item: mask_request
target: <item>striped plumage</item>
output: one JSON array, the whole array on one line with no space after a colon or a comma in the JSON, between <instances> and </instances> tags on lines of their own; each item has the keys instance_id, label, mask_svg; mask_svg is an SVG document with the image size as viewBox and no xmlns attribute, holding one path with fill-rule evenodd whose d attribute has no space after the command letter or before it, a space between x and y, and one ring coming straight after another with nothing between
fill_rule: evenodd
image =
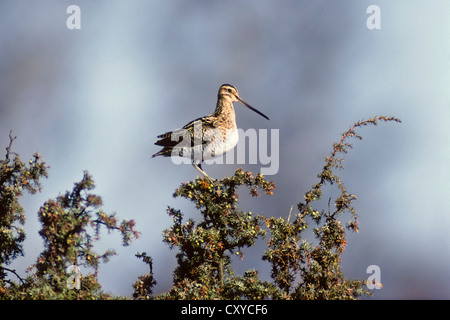
<instances>
[{"instance_id":1,"label":"striped plumage","mask_svg":"<svg viewBox=\"0 0 450 320\"><path fill-rule=\"evenodd\" d=\"M188 157L192 159L192 165L208 178L207 174L200 167L201 162L221 155L235 147L238 141L238 133L233 102L239 102L269 120L269 118L248 104L240 98L237 90L233 85L225 84L219 88L217 103L214 113L210 115L191 121L182 128L159 135L155 144L164 147L152 157L163 156L167 157L176 156Z\"/></svg>"}]
</instances>

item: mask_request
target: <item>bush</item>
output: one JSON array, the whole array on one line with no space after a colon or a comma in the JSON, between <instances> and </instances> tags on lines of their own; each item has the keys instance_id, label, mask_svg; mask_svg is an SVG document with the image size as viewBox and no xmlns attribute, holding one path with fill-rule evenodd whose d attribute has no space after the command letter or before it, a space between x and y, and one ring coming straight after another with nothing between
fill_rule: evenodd
<instances>
[{"instance_id":1,"label":"bush","mask_svg":"<svg viewBox=\"0 0 450 320\"><path fill-rule=\"evenodd\" d=\"M347 231L358 232L358 217L352 205L357 196L348 192L335 170L343 168L343 159L337 156L347 153L352 146L347 140L351 138L361 139L355 129L367 125L376 125L378 121L401 121L395 118L381 116L358 122L345 132L328 157L317 181L298 204L295 213L290 212L287 218L266 217L252 212L243 212L238 209L238 188L247 187L251 196L258 197L261 191L268 195L273 194L276 185L260 175L238 169L233 176L214 181L204 177L182 184L172 196L191 200L202 216L199 221L185 220L182 212L169 206L167 211L174 224L163 232L163 242L177 250L177 266L174 272L173 287L166 293L154 296L153 287L157 284L153 274L153 260L145 251L135 255L149 266L149 273L139 276L134 285L133 299L352 299L371 294L364 286L364 281L345 279L341 269L341 256L345 249ZM98 268L100 263L106 263L116 253L112 250L97 254L93 248L102 228L121 233L124 247L140 236L133 220L118 221L114 214L108 214L103 211L101 197L90 192L95 186L92 178L86 171L81 181L75 184L73 190L46 202L39 210L38 216L43 228L38 232L44 240L44 249L33 266L28 267L29 276L23 280L14 269L6 268L15 258L23 254L24 231L21 227L26 220L19 202L23 190L34 193L40 190L39 180L47 175L47 166L37 153L26 165L11 149L14 139L11 135L5 159L0 161L0 299L106 299L119 298L104 292L98 282ZM256 239L267 239L269 245L260 257L271 265L271 281L262 281L255 269L248 270L241 276L235 274L231 265L232 256L244 257L243 249L254 246ZM322 187L327 184L336 186L340 193L326 211L313 206L322 197ZM314 239L307 239L303 231L312 227ZM82 276L79 266L92 271Z\"/></svg>"}]
</instances>

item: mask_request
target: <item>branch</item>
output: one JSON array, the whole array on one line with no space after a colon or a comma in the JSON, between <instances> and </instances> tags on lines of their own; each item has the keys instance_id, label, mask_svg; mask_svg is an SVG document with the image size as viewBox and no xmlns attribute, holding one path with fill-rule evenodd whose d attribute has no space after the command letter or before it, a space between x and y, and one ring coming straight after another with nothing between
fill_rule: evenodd
<instances>
[{"instance_id":1,"label":"branch","mask_svg":"<svg viewBox=\"0 0 450 320\"><path fill-rule=\"evenodd\" d=\"M16 136L12 136L12 130L10 130L9 136L10 142L8 146L6 148L7 153L6 154L6 161L8 164L9 160L9 155L11 154L15 154L13 155L18 156L18 154L14 152L11 152L11 148L14 141L17 137Z\"/></svg>"},{"instance_id":2,"label":"branch","mask_svg":"<svg viewBox=\"0 0 450 320\"><path fill-rule=\"evenodd\" d=\"M401 124L401 120L394 117L378 116L373 118L356 122L350 129L342 134L341 139L339 143L335 145L331 156L327 162L331 163L334 159L336 153L340 151L345 153L346 151L345 147L351 147L351 144L344 144L344 141L349 137L354 137L358 139L362 139L355 131L356 128L368 125L377 125L377 121L394 121Z\"/></svg>"},{"instance_id":3,"label":"branch","mask_svg":"<svg viewBox=\"0 0 450 320\"><path fill-rule=\"evenodd\" d=\"M9 272L14 274L21 282L23 284L25 283L24 279L17 273L15 269L11 269L4 267L0 267L2 269Z\"/></svg>"}]
</instances>

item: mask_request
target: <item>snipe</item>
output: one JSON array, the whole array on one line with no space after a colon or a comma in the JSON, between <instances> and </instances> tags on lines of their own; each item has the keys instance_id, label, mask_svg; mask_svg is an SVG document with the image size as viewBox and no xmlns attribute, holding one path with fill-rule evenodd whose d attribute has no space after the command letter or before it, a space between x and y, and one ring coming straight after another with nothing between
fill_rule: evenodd
<instances>
[{"instance_id":1,"label":"snipe","mask_svg":"<svg viewBox=\"0 0 450 320\"><path fill-rule=\"evenodd\" d=\"M208 178L210 177L201 169L201 164L203 160L210 159L220 156L232 149L237 145L238 139L238 133L234 108L232 103L239 102L245 106L268 120L270 119L261 112L251 106L241 99L237 90L234 86L227 84L223 84L218 91L218 98L216 107L213 114L191 121L182 128L159 135L155 145L163 146L163 149L153 155L153 157L160 156L171 157L178 156L191 158L193 166L201 173Z\"/></svg>"}]
</instances>

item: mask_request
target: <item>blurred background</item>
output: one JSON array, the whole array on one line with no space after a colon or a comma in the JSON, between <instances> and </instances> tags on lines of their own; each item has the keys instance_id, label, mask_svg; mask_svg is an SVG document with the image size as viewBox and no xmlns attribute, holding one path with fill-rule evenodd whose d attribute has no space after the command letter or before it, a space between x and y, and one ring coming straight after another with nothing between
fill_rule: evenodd
<instances>
[{"instance_id":1,"label":"blurred background","mask_svg":"<svg viewBox=\"0 0 450 320\"><path fill-rule=\"evenodd\" d=\"M270 122L236 104L238 128L279 129L279 172L267 178L277 184L274 196L249 197L247 190L241 189L240 208L269 216L286 216L315 182L334 141L356 121L379 115L394 116L403 120L401 124L387 123L360 129L363 141L352 141L355 147L345 157L345 169L339 173L349 191L359 198L353 203L359 215L360 233L348 235L348 246L342 259L345 277L367 279L367 266L379 265L383 289L374 290L374 299L450 299L450 255L450 170L450 19L450 3L444 0L384 1L196 1L120 1L4 0L0 4L0 144L3 158L10 129L18 137L13 148L26 161L38 150L51 168L41 193L23 198L27 218L26 226L25 256L17 259L12 266L22 276L43 249L36 212L45 201L71 189L87 169L97 184L94 192L102 196L106 213L116 212L119 219L135 219L141 238L128 247L122 247L119 235L103 233L96 252L115 247L118 254L100 268L99 279L106 291L119 295L131 295L133 283L148 267L133 255L144 250L153 257L157 294L171 287L176 253L162 242L162 231L173 223L165 211L169 205L182 210L186 218L198 219L199 215L189 201L171 198L179 184L195 178L198 173L191 165L175 165L168 159L150 157L160 149L153 144L157 135L182 126L191 120L212 113L220 84L235 84L243 99L269 116ZM260 260L268 240L261 240L255 248L244 250L245 259L232 262L238 273L256 267L264 280L270 280L268 264ZM237 168L259 173L260 165L214 165L204 165L205 172L216 178L232 175ZM81 10L81 30L69 30L66 26L67 6L77 4ZM367 29L367 8L375 3L381 10L381 30ZM324 202L333 195L333 187L325 189Z\"/></svg>"}]
</instances>

